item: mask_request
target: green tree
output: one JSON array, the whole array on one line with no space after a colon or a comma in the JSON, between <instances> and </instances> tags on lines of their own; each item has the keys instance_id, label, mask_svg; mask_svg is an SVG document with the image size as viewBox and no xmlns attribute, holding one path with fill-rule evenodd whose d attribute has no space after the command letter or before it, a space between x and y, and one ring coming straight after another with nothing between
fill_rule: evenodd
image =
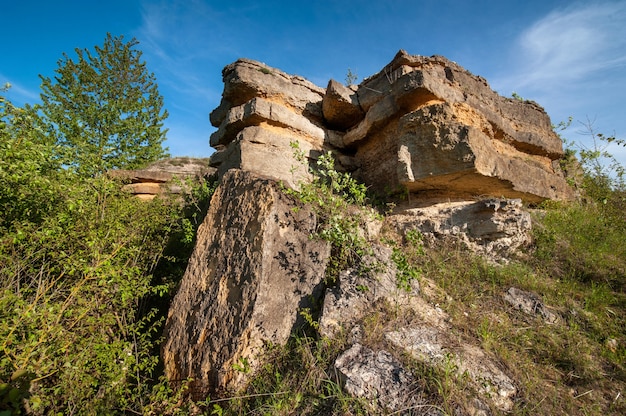
<instances>
[{"instance_id":1,"label":"green tree","mask_svg":"<svg viewBox=\"0 0 626 416\"><path fill-rule=\"evenodd\" d=\"M59 163L54 156L54 146L36 125L37 117L35 109L27 105L22 108L15 106L2 94L10 88L8 84L0 89L0 213L0 236L4 231L18 229L26 223L38 223L52 210L61 193L61 183L58 179L66 173L60 169Z\"/></svg>"},{"instance_id":2,"label":"green tree","mask_svg":"<svg viewBox=\"0 0 626 416\"><path fill-rule=\"evenodd\" d=\"M162 145L168 130L163 128L163 122L169 114L163 108L163 98L159 93L154 74L148 72L145 63L141 59L142 52L135 48L138 42L135 38L125 44L123 36L115 37L108 33L103 46L95 46L95 54L87 50L76 49L77 60L70 59L66 53L59 61L54 79L42 76L41 110L43 123L51 131L60 147L60 159L64 165L86 176L102 173L109 169L124 168L134 169L168 155Z\"/></svg>"}]
</instances>

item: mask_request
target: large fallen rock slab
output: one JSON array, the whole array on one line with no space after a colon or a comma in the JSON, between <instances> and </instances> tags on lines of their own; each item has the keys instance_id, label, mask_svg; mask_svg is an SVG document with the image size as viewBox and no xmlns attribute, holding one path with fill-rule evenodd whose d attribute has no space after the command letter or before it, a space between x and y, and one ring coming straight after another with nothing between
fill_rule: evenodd
<instances>
[{"instance_id":1,"label":"large fallen rock slab","mask_svg":"<svg viewBox=\"0 0 626 416\"><path fill-rule=\"evenodd\" d=\"M171 305L166 323L163 356L166 374L171 381L182 381L192 378L191 391L198 397L205 397L210 392L239 389L244 385L247 375L256 369L265 343L284 344L294 329L303 323L299 315L300 308L310 307L312 300L320 296L323 277L330 250L327 243L309 238L317 222L314 214L285 195L274 181L263 179L239 170L232 170L224 175L221 183L213 197L209 211L197 234L197 243L178 291Z\"/></svg>"}]
</instances>

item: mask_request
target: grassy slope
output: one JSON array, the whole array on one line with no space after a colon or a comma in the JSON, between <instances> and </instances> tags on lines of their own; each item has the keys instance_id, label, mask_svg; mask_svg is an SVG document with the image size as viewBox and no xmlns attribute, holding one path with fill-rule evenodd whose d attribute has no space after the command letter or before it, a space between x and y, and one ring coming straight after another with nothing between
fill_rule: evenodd
<instances>
[{"instance_id":1,"label":"grassy slope","mask_svg":"<svg viewBox=\"0 0 626 416\"><path fill-rule=\"evenodd\" d=\"M459 247L445 246L429 249L417 255L411 244L401 247L409 264L421 272L422 285L429 284L439 289L425 291L426 299L447 311L457 331L497 357L516 381L519 392L512 414L589 415L626 414L626 294L626 230L621 213L604 206L577 204L549 204L534 212L535 244L520 259L503 266L492 265ZM288 347L272 349L266 366L240 398L211 403L204 410L227 414L368 414L372 411L367 403L345 396L331 367L335 357L347 345L345 339L327 340L303 336L295 339ZM447 414L468 407L473 394L464 380L447 371L407 362L432 402ZM503 294L512 286L539 294L547 306L560 317L560 323L548 325L539 317L530 316L514 309L503 300ZM383 305L373 311L363 323L367 333L365 339L374 344L383 327L396 325L409 317L395 315Z\"/></svg>"}]
</instances>

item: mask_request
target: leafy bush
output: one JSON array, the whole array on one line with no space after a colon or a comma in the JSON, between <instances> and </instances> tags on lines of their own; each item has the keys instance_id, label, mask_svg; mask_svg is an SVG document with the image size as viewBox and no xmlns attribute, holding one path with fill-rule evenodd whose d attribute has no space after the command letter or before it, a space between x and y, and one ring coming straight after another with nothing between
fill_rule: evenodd
<instances>
[{"instance_id":1,"label":"leafy bush","mask_svg":"<svg viewBox=\"0 0 626 416\"><path fill-rule=\"evenodd\" d=\"M157 198L151 202L140 201L122 189L122 184L104 176L80 177L61 168L55 159L53 150L40 136L29 120L28 109L18 109L3 99L0 132L0 207L5 213L0 219L0 411L12 413L46 414L69 413L87 414L142 413L158 377L159 334L165 315L168 295L181 277L191 250L196 229L206 209L213 187L209 182L200 183L181 201L177 198Z\"/></svg>"},{"instance_id":2,"label":"leafy bush","mask_svg":"<svg viewBox=\"0 0 626 416\"><path fill-rule=\"evenodd\" d=\"M328 152L317 159L315 168L310 170L313 175L312 181L299 184L299 190L286 190L286 192L297 197L300 201L312 208L318 217L319 226L317 232L317 236L331 243L332 250L330 264L327 270L327 280L332 283L337 277L339 272L346 269L349 265L354 263L365 254L367 247L366 241L359 227L366 213L357 207L363 207L367 198L365 185L358 183L349 173L336 171L333 154ZM296 158L304 164L305 158L296 142L290 143L295 150Z\"/></svg>"},{"instance_id":3,"label":"leafy bush","mask_svg":"<svg viewBox=\"0 0 626 416\"><path fill-rule=\"evenodd\" d=\"M154 352L157 332L162 319L146 301L150 296L161 296L167 293L167 286L153 284L152 273L161 259L171 231L177 226L178 218L175 206L164 200L144 203L121 191L119 184L101 177L68 186L57 211L39 223L22 223L13 231L0 237L0 273L2 285L0 337L2 344L0 351L0 379L6 379L17 370L25 370L33 375L29 409L34 414L64 411L84 413L97 413L111 410L140 409L158 359Z\"/></svg>"}]
</instances>

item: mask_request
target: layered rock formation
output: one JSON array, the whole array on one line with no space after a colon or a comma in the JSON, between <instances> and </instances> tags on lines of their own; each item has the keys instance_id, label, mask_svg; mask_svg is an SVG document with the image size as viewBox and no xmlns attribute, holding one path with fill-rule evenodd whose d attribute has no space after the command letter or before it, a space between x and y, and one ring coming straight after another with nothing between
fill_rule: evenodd
<instances>
[{"instance_id":1,"label":"layered rock formation","mask_svg":"<svg viewBox=\"0 0 626 416\"><path fill-rule=\"evenodd\" d=\"M150 165L143 169L135 170L121 170L109 171L109 176L121 179L128 182L124 188L140 199L149 200L164 192L178 194L182 192L182 187L187 179L197 180L209 177L215 173L216 169L209 166L207 159L182 157L164 159Z\"/></svg>"},{"instance_id":2,"label":"layered rock formation","mask_svg":"<svg viewBox=\"0 0 626 416\"><path fill-rule=\"evenodd\" d=\"M203 397L210 393L241 389L257 367L265 344L283 344L302 320L299 311L314 304L322 306L318 329L323 336L352 333L353 344L334 363L348 393L373 400L384 396L375 406L389 412L404 412L402 405L431 410L420 392L411 390L412 377L395 351L431 366L453 365L482 395L472 414L489 414L488 402L501 411L511 410L517 389L496 358L457 337L444 311L422 299L418 285L399 289L391 249L380 245L381 222L361 233L371 240L372 254L363 260L367 273L345 269L334 287L326 288L323 279L330 254L329 244L311 237L319 228L314 213L284 194L282 184L296 188L310 177L309 167L323 151L333 151L339 169L349 171L382 197L404 196L394 215L386 217L384 227L400 236L418 230L427 244L449 238L497 261L530 242L530 218L522 203L574 198L556 162L563 154L561 141L552 130L548 116L536 103L503 98L490 89L487 82L444 58L412 56L400 51L388 66L356 87L347 87L331 80L325 90L306 80L243 58L223 69L225 88L220 106L211 113L211 121L218 129L210 138L217 151L210 159L222 180L198 234L197 245L168 315L163 352L166 372L171 382L192 379L192 391ZM384 332L381 341L388 349L365 344L360 323L373 307L383 303L416 318Z\"/></svg>"},{"instance_id":3,"label":"layered rock formation","mask_svg":"<svg viewBox=\"0 0 626 416\"><path fill-rule=\"evenodd\" d=\"M331 80L325 91L300 77L292 76L254 61L240 60L226 67L223 72L225 87L222 103L211 115L211 122L219 129L211 136L211 143L217 150L211 162L222 173L231 168L239 168L284 181L293 186L307 174L294 159L291 143L297 143L309 158L314 160L321 150L334 150L345 169L354 171L368 187L383 195L397 191L416 193L421 199L458 200L487 195L536 202L547 199L570 199L575 196L564 179L556 160L563 156L562 143L551 127L550 118L537 103L501 97L492 90L484 79L473 75L458 65L442 57L412 56L401 50L384 69L352 89Z\"/></svg>"}]
</instances>

